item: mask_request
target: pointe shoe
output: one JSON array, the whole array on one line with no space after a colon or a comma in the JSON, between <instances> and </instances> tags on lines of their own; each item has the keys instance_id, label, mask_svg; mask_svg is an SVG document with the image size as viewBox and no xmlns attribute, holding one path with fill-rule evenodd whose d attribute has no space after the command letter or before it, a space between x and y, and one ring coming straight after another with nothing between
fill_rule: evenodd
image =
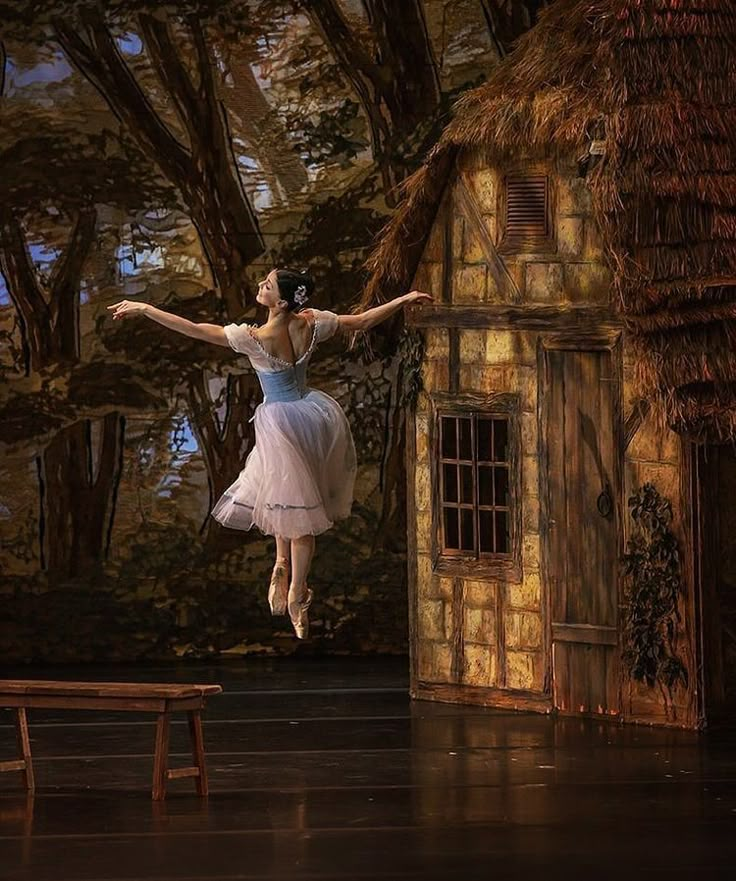
<instances>
[{"instance_id":1,"label":"pointe shoe","mask_svg":"<svg viewBox=\"0 0 736 881\"><path fill-rule=\"evenodd\" d=\"M287 601L289 582L289 560L282 558L277 560L274 566L268 592L268 600L272 615L285 615L287 608Z\"/></svg>"},{"instance_id":2,"label":"pointe shoe","mask_svg":"<svg viewBox=\"0 0 736 881\"><path fill-rule=\"evenodd\" d=\"M311 604L313 597L313 593L311 589L307 588L304 600L294 601L289 601L288 605L289 615L297 637L304 640L308 637L309 629L308 610Z\"/></svg>"}]
</instances>

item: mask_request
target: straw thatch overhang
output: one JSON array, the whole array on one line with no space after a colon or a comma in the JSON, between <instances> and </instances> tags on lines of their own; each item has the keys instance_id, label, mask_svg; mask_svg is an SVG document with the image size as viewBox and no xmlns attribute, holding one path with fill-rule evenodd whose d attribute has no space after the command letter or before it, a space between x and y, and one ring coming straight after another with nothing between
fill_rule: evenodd
<instances>
[{"instance_id":1,"label":"straw thatch overhang","mask_svg":"<svg viewBox=\"0 0 736 881\"><path fill-rule=\"evenodd\" d=\"M615 303L625 319L636 353L640 393L662 407L670 425L682 433L717 440L736 437L736 72L736 0L556 0L486 84L465 94L455 105L454 118L420 170L405 182L402 204L384 229L367 264L372 276L360 304L363 308L388 299L411 281L451 170L464 153L481 151L491 163L524 149L532 154L584 153L592 139L605 141L605 153L588 175L596 219L603 232L615 286Z\"/></svg>"}]
</instances>

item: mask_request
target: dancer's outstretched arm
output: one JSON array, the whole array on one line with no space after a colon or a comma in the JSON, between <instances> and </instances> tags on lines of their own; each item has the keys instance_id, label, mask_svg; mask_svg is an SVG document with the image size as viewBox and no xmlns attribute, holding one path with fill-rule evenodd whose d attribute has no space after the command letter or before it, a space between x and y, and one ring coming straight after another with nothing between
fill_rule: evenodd
<instances>
[{"instance_id":1,"label":"dancer's outstretched arm","mask_svg":"<svg viewBox=\"0 0 736 881\"><path fill-rule=\"evenodd\" d=\"M341 328L351 332L368 330L386 319L409 303L420 302L431 302L433 298L430 294L415 290L357 314L338 314L338 321Z\"/></svg>"},{"instance_id":2,"label":"dancer's outstretched arm","mask_svg":"<svg viewBox=\"0 0 736 881\"><path fill-rule=\"evenodd\" d=\"M190 337L223 346L228 348L229 344L223 328L219 325L193 322L183 317L167 312L147 303L136 301L123 300L106 308L113 311L113 320L138 315L143 315L170 329Z\"/></svg>"}]
</instances>

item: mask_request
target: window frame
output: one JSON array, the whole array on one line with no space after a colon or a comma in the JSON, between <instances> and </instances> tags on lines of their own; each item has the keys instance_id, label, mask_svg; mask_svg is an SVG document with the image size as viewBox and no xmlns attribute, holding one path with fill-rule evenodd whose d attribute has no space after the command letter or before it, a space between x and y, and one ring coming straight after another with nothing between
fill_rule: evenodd
<instances>
[{"instance_id":1,"label":"window frame","mask_svg":"<svg viewBox=\"0 0 736 881\"><path fill-rule=\"evenodd\" d=\"M433 572L442 575L470 577L480 579L517 582L521 580L522 494L520 443L520 400L517 394L503 393L487 396L470 393L451 395L435 392L430 395L431 409L429 447L431 454L431 515L432 519L431 554ZM509 552L502 554L481 553L479 549L471 551L456 550L444 551L442 538L443 520L441 485L442 471L440 440L440 421L442 417L466 418L473 415L488 418L505 419L508 424L509 516ZM477 523L479 507L476 494L472 509ZM473 450L473 464L477 468L477 457Z\"/></svg>"},{"instance_id":2,"label":"window frame","mask_svg":"<svg viewBox=\"0 0 736 881\"><path fill-rule=\"evenodd\" d=\"M546 255L557 252L556 227L555 223L557 196L554 176L551 168L547 164L536 162L516 164L505 169L501 176L497 202L498 234L497 248L500 253L509 254ZM509 239L507 226L508 178L519 177L544 177L546 181L546 220L547 232L546 236L530 240Z\"/></svg>"}]
</instances>

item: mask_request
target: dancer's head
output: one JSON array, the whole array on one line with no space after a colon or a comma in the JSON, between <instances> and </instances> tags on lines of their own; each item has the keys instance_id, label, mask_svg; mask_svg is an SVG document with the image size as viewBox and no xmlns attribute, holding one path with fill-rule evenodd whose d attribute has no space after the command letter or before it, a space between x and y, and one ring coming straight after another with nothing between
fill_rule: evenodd
<instances>
[{"instance_id":1,"label":"dancer's head","mask_svg":"<svg viewBox=\"0 0 736 881\"><path fill-rule=\"evenodd\" d=\"M289 269L272 270L259 284L256 300L267 307L279 306L284 312L298 312L305 307L314 290L314 281L308 272Z\"/></svg>"}]
</instances>

